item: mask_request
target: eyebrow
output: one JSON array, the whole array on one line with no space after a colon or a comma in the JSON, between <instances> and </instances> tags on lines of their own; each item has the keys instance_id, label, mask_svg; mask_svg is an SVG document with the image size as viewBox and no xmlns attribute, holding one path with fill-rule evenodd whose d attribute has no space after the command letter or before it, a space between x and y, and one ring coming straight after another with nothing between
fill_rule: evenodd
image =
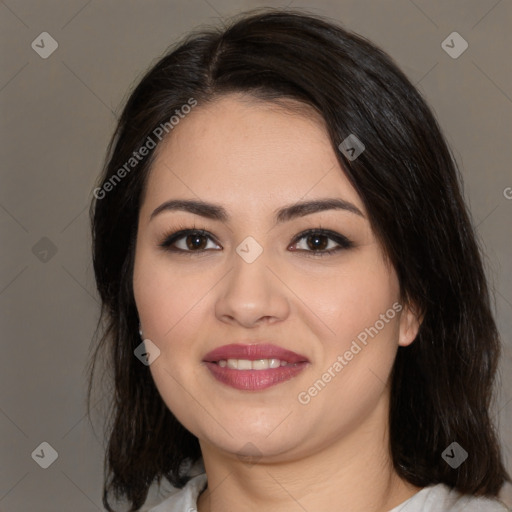
<instances>
[{"instance_id":1,"label":"eyebrow","mask_svg":"<svg viewBox=\"0 0 512 512\"><path fill-rule=\"evenodd\" d=\"M366 217L355 205L345 200L338 198L327 198L316 200L306 201L292 204L279 209L275 213L276 224L282 223L288 221L314 213L329 210L342 210L350 212L364 218ZM150 221L162 212L179 210L189 212L210 219L223 222L227 222L229 218L227 211L220 205L197 200L193 200L175 199L164 202L153 211L150 216Z\"/></svg>"}]
</instances>

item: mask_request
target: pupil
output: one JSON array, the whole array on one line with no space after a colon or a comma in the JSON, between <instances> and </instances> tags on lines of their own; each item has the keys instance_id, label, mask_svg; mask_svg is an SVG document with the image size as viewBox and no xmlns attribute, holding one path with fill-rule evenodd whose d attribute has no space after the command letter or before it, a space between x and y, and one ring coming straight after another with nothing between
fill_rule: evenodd
<instances>
[{"instance_id":1,"label":"pupil","mask_svg":"<svg viewBox=\"0 0 512 512\"><path fill-rule=\"evenodd\" d=\"M189 235L187 238L187 245L188 249L200 249L204 248L204 239L203 235Z\"/></svg>"},{"instance_id":2,"label":"pupil","mask_svg":"<svg viewBox=\"0 0 512 512\"><path fill-rule=\"evenodd\" d=\"M325 249L326 245L326 243L322 243L320 242L319 244L319 240L323 238L324 242L326 241L326 236L324 235L311 235L308 239L313 241L313 243L308 243L309 248L313 250L320 250Z\"/></svg>"}]
</instances>

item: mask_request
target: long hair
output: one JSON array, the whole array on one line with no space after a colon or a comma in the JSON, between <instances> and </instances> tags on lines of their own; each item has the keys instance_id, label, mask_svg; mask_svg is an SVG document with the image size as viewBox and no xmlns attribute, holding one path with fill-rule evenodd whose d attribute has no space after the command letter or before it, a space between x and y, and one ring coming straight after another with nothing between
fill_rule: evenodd
<instances>
[{"instance_id":1,"label":"long hair","mask_svg":"<svg viewBox=\"0 0 512 512\"><path fill-rule=\"evenodd\" d=\"M418 487L442 482L466 494L496 496L508 476L502 463L497 436L489 414L500 347L481 256L471 220L461 192L460 173L433 114L422 97L389 56L366 39L320 17L296 11L264 10L237 18L227 28L199 30L178 43L146 73L128 98L109 147L106 162L91 204L94 273L103 308L96 333L98 341L90 360L89 403L96 363L101 360L113 382L108 427L103 502L110 512L109 496L128 498L134 511L144 504L151 484L164 478L178 488L187 482L183 464L200 459L199 440L179 423L158 394L149 370L132 353L140 343L137 312L132 287L135 242L139 209L155 151L153 147L135 163L129 158L151 139L158 146L163 125L172 138L170 118L193 98L198 108L230 92L243 92L270 102L291 98L315 108L325 120L329 137L345 173L365 204L372 227L397 273L403 300L416 305L423 318L417 338L409 347L399 347L393 369L389 418L391 458L397 474ZM455 471L442 458L443 451L455 440L470 454L467 460ZM364 143L365 151L353 160L337 148L351 133Z\"/></svg>"}]
</instances>

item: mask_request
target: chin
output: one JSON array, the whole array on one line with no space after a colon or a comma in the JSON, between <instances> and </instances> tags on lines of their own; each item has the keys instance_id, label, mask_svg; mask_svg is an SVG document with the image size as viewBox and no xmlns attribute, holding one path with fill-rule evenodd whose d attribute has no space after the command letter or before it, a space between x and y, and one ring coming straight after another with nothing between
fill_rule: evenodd
<instances>
[{"instance_id":1,"label":"chin","mask_svg":"<svg viewBox=\"0 0 512 512\"><path fill-rule=\"evenodd\" d=\"M228 433L219 426L215 431L212 431L211 424L204 425L203 433L198 432L198 437L216 448L235 455L239 458L244 457L263 457L278 458L282 455L291 451L296 447L304 444L304 439L298 439L301 437L297 431L292 433L287 429L279 430L282 417L272 422L272 427L262 426L256 426L253 424L240 424L232 423L227 428Z\"/></svg>"},{"instance_id":2,"label":"chin","mask_svg":"<svg viewBox=\"0 0 512 512\"><path fill-rule=\"evenodd\" d=\"M270 461L278 462L276 461L286 460L285 454L289 453L298 443L293 442L293 440L288 439L284 445L284 439L278 439L270 440L263 435L257 438L251 435L244 436L241 433L240 436L230 440L228 444L227 442L217 444L210 440L209 443L214 445L218 449L222 450L234 456L238 459L243 461L247 459L247 462L255 463L260 461L264 458Z\"/></svg>"}]
</instances>

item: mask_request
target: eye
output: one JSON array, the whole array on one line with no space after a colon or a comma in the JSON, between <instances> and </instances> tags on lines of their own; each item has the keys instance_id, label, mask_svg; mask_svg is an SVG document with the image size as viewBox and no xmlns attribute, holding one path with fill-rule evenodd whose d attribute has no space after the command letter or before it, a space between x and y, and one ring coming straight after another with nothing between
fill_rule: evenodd
<instances>
[{"instance_id":1,"label":"eye","mask_svg":"<svg viewBox=\"0 0 512 512\"><path fill-rule=\"evenodd\" d=\"M317 229L315 230L308 230L297 235L292 245L292 251L308 252L315 256L323 256L335 253L342 250L351 248L355 244L346 237L333 231L322 229Z\"/></svg>"},{"instance_id":2,"label":"eye","mask_svg":"<svg viewBox=\"0 0 512 512\"><path fill-rule=\"evenodd\" d=\"M353 242L343 235L336 232L324 229L310 229L297 235L289 248L292 252L299 252L308 253L313 256L323 256L335 253L344 249L348 249L354 246ZM164 249L177 253L200 253L210 250L222 250L219 244L216 243L214 238L210 233L203 229L197 229L183 229L169 234L165 236L163 241L158 245Z\"/></svg>"},{"instance_id":3,"label":"eye","mask_svg":"<svg viewBox=\"0 0 512 512\"><path fill-rule=\"evenodd\" d=\"M158 245L167 250L175 252L200 252L208 250L215 249L219 247L215 242L214 247L208 246L209 242L214 242L212 237L206 230L189 229L185 229L173 233L166 236L163 242Z\"/></svg>"}]
</instances>

